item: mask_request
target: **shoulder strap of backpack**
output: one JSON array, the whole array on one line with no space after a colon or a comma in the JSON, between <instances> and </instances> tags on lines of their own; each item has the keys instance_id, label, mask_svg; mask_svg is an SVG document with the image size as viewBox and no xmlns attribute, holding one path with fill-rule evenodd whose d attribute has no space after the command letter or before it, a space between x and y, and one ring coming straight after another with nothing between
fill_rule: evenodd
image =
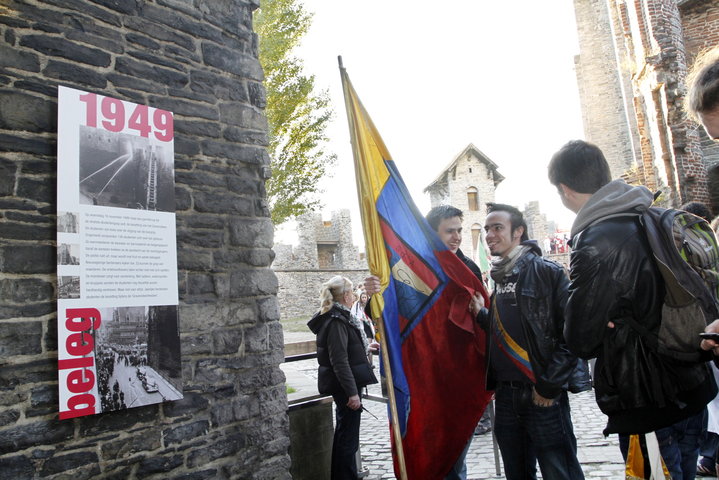
<instances>
[{"instance_id":1,"label":"shoulder strap of backpack","mask_svg":"<svg viewBox=\"0 0 719 480\"><path fill-rule=\"evenodd\" d=\"M706 238L707 248L713 251L707 253L715 257L719 254L716 250L717 244L713 233L705 220L680 210L651 207L639 217L645 231L647 240L658 268L664 280L667 293L667 303L677 306L685 305L697 298L707 312L716 311L716 293L710 290L711 279L705 278L709 275L716 275L716 265L707 272L699 273L694 265L688 251L692 247L685 236L689 231ZM675 230L676 225L680 225L679 231Z\"/></svg>"}]
</instances>

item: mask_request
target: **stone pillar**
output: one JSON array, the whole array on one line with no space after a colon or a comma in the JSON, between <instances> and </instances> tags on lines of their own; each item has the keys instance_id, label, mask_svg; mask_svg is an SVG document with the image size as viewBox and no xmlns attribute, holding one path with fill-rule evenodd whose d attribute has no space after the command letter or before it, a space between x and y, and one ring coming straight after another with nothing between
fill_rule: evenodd
<instances>
[{"instance_id":1,"label":"stone pillar","mask_svg":"<svg viewBox=\"0 0 719 480\"><path fill-rule=\"evenodd\" d=\"M316 213L307 213L297 218L297 229L299 240L298 245L293 249L295 262L293 268L308 269L314 269L318 268L317 230L321 224L321 215Z\"/></svg>"},{"instance_id":2,"label":"stone pillar","mask_svg":"<svg viewBox=\"0 0 719 480\"><path fill-rule=\"evenodd\" d=\"M360 269L367 268L366 262L361 260L358 248L353 244L352 229L352 225L350 213L349 209L342 209L332 213L332 223L336 230L338 241L338 267L344 269Z\"/></svg>"},{"instance_id":3,"label":"stone pillar","mask_svg":"<svg viewBox=\"0 0 719 480\"><path fill-rule=\"evenodd\" d=\"M542 249L544 246L544 239L548 237L546 215L541 214L538 201L532 201L527 204L523 213L526 222L528 226L528 234L530 239L537 240L537 241Z\"/></svg>"},{"instance_id":4,"label":"stone pillar","mask_svg":"<svg viewBox=\"0 0 719 480\"><path fill-rule=\"evenodd\" d=\"M614 178L618 178L636 163L631 131L635 129L633 115L627 115L628 108L633 108L631 101L632 92L631 85L618 70L618 62L612 25L616 20L607 6L608 0L574 0L580 53L575 59L575 63L582 110L585 138L600 147L608 161Z\"/></svg>"},{"instance_id":5,"label":"stone pillar","mask_svg":"<svg viewBox=\"0 0 719 480\"><path fill-rule=\"evenodd\" d=\"M277 281L269 266L272 260L272 228L263 185L269 171L263 75L257 56L257 38L252 29L252 13L258 6L257 0L131 1L106 0L49 2L11 0L0 7L0 338L0 477L17 479L50 477L57 474L72 478L290 478L289 429L284 376L278 365L283 361L283 338L276 297ZM58 84L174 111L179 306L184 400L58 421L56 277L56 145Z\"/></svg>"}]
</instances>

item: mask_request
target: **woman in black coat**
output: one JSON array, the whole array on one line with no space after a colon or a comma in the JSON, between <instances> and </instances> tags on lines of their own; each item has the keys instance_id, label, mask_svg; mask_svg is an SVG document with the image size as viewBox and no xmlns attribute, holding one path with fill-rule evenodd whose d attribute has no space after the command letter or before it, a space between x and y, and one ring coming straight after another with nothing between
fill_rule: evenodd
<instances>
[{"instance_id":1,"label":"woman in black coat","mask_svg":"<svg viewBox=\"0 0 719 480\"><path fill-rule=\"evenodd\" d=\"M350 311L353 301L352 283L344 277L336 276L325 283L320 290L321 307L307 325L317 336L317 357L319 365L318 386L319 393L332 395L336 406L336 424L333 443L331 473L332 480L354 480L358 478L355 458L355 454L359 447L359 433L361 410L362 406L359 395L360 389L369 384L378 382L366 357L370 347L360 320L353 316Z\"/></svg>"}]
</instances>

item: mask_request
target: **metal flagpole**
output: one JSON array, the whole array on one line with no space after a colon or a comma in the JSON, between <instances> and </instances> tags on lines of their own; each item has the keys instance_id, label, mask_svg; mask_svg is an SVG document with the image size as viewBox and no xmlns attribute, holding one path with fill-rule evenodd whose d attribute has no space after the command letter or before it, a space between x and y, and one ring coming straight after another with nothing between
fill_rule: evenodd
<instances>
[{"instance_id":1,"label":"metal flagpole","mask_svg":"<svg viewBox=\"0 0 719 480\"><path fill-rule=\"evenodd\" d=\"M397 408L389 357L388 347L383 319L380 315L380 318L375 318L379 329L380 337L381 351L387 385L391 415L391 422L397 458L399 466L401 480L407 480L407 475L401 433L399 425ZM357 144L355 123L351 112L353 108L348 94L347 75L346 71L343 66L342 57L338 55L338 60L341 76L350 133L351 142L354 160L356 164L361 161ZM378 300L371 297L370 302Z\"/></svg>"}]
</instances>

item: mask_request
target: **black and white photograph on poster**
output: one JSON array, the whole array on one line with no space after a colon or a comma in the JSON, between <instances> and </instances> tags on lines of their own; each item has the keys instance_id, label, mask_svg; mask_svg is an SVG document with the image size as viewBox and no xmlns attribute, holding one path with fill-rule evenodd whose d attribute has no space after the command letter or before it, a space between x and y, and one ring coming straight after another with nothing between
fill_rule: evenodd
<instances>
[{"instance_id":1,"label":"black and white photograph on poster","mask_svg":"<svg viewBox=\"0 0 719 480\"><path fill-rule=\"evenodd\" d=\"M95 331L95 353L98 388L101 412L130 408L183 398L182 391L179 327L178 323L177 306L163 306L100 308L103 320L100 328Z\"/></svg>"},{"instance_id":2,"label":"black and white photograph on poster","mask_svg":"<svg viewBox=\"0 0 719 480\"><path fill-rule=\"evenodd\" d=\"M79 229L78 213L72 212L58 212L57 217L57 231L64 233L78 233Z\"/></svg>"},{"instance_id":3,"label":"black and white photograph on poster","mask_svg":"<svg viewBox=\"0 0 719 480\"><path fill-rule=\"evenodd\" d=\"M60 420L182 399L181 359L180 355L174 173L174 119L173 112L104 95L100 92L89 92L58 86L57 223L58 320L57 325L58 363L58 412Z\"/></svg>"},{"instance_id":4,"label":"black and white photograph on poster","mask_svg":"<svg viewBox=\"0 0 719 480\"><path fill-rule=\"evenodd\" d=\"M157 142L151 143L148 138L133 135L110 132L102 129L80 126L79 157L79 175L80 203L83 204L156 211L174 212L174 165L173 150Z\"/></svg>"},{"instance_id":5,"label":"black and white photograph on poster","mask_svg":"<svg viewBox=\"0 0 719 480\"><path fill-rule=\"evenodd\" d=\"M80 276L58 276L58 299L76 299L80 298Z\"/></svg>"},{"instance_id":6,"label":"black and white photograph on poster","mask_svg":"<svg viewBox=\"0 0 719 480\"><path fill-rule=\"evenodd\" d=\"M60 243L57 247L57 265L80 265L80 257L79 253L80 247L78 244L74 244Z\"/></svg>"}]
</instances>

